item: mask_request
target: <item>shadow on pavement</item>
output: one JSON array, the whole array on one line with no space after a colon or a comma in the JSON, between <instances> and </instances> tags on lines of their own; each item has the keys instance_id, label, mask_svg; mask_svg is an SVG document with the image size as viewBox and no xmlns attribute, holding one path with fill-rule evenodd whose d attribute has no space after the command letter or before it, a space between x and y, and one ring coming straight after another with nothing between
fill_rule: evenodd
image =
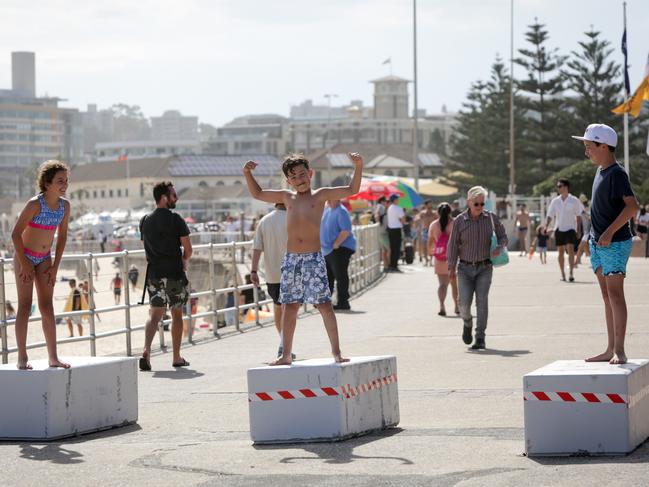
<instances>
[{"instance_id":1,"label":"shadow on pavement","mask_svg":"<svg viewBox=\"0 0 649 487\"><path fill-rule=\"evenodd\" d=\"M387 460L394 460L395 464L408 465L415 464L410 460L403 457L379 456L365 456L357 455L353 453L354 448L385 438L401 433L403 428L390 428L390 429L355 438L337 442L297 443L291 443L276 445L253 445L253 448L260 450L280 450L289 449L293 450L301 448L307 453L311 453L313 455L304 456L283 457L279 463L289 464L296 463L303 461L318 460L328 464L345 464L353 462L357 460L376 459Z\"/></svg>"},{"instance_id":2,"label":"shadow on pavement","mask_svg":"<svg viewBox=\"0 0 649 487\"><path fill-rule=\"evenodd\" d=\"M6 442L9 443L20 444L21 451L19 457L29 460L49 462L53 464L76 464L84 462L82 454L72 449L66 448L69 444L83 443L97 439L105 439L130 433L141 431L143 429L137 424L129 424L129 425L117 427L92 433L80 435L75 437L52 441L12 442Z\"/></svg>"},{"instance_id":3,"label":"shadow on pavement","mask_svg":"<svg viewBox=\"0 0 649 487\"><path fill-rule=\"evenodd\" d=\"M626 464L649 463L649 440L647 440L632 452L626 455L579 455L563 457L527 457L532 461L541 465L550 466L592 464Z\"/></svg>"},{"instance_id":4,"label":"shadow on pavement","mask_svg":"<svg viewBox=\"0 0 649 487\"><path fill-rule=\"evenodd\" d=\"M532 353L528 350L502 350L489 348L481 350L474 350L468 349L466 353L484 355L496 355L504 357L518 357Z\"/></svg>"},{"instance_id":5,"label":"shadow on pavement","mask_svg":"<svg viewBox=\"0 0 649 487\"><path fill-rule=\"evenodd\" d=\"M192 369L183 368L179 368L176 370L154 371L152 375L153 378L161 378L166 379L181 380L192 379L200 377L205 374Z\"/></svg>"},{"instance_id":6,"label":"shadow on pavement","mask_svg":"<svg viewBox=\"0 0 649 487\"><path fill-rule=\"evenodd\" d=\"M76 464L85 462L81 459L83 455L76 451L64 448L59 444L46 444L41 447L30 444L21 445L21 450L20 457L25 459L39 461L47 461L56 464Z\"/></svg>"}]
</instances>

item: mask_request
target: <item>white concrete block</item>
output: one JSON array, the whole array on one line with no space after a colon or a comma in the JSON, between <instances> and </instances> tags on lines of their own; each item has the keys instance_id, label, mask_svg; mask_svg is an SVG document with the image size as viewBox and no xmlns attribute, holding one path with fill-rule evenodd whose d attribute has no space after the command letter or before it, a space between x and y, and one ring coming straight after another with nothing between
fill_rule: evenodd
<instances>
[{"instance_id":1,"label":"white concrete block","mask_svg":"<svg viewBox=\"0 0 649 487\"><path fill-rule=\"evenodd\" d=\"M337 364L331 359L313 359L296 362L291 366L261 367L248 370L248 388L251 438L256 443L281 443L285 442L342 440L347 438L397 425L399 421L396 357L392 356L354 357L349 363Z\"/></svg>"},{"instance_id":2,"label":"white concrete block","mask_svg":"<svg viewBox=\"0 0 649 487\"><path fill-rule=\"evenodd\" d=\"M524 412L526 453L531 456L585 454L624 454L632 451L649 437L649 359L634 359L623 365L611 365L605 362L596 363L574 360L557 361L524 376Z\"/></svg>"},{"instance_id":3,"label":"white concrete block","mask_svg":"<svg viewBox=\"0 0 649 487\"><path fill-rule=\"evenodd\" d=\"M0 365L0 439L53 439L96 431L135 422L138 418L137 362L135 358L115 357L66 357L62 359L72 365L71 369L49 368L46 360L31 361L34 370L17 370L14 364Z\"/></svg>"}]
</instances>

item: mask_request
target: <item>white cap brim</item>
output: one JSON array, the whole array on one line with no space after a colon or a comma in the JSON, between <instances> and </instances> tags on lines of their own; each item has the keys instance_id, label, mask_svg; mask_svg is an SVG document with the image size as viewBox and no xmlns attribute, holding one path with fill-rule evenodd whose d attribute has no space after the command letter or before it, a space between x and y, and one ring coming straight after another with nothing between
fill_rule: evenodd
<instances>
[{"instance_id":1,"label":"white cap brim","mask_svg":"<svg viewBox=\"0 0 649 487\"><path fill-rule=\"evenodd\" d=\"M574 139L585 141L593 141L590 139L586 138L582 136L570 136Z\"/></svg>"}]
</instances>

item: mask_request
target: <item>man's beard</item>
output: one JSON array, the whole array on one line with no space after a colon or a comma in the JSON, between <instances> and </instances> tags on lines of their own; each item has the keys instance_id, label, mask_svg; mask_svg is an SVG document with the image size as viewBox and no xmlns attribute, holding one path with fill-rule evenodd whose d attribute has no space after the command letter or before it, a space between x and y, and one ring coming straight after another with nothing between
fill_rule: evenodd
<instances>
[{"instance_id":1,"label":"man's beard","mask_svg":"<svg viewBox=\"0 0 649 487\"><path fill-rule=\"evenodd\" d=\"M168 201L167 204L167 209L175 209L176 206L175 202L172 202Z\"/></svg>"}]
</instances>

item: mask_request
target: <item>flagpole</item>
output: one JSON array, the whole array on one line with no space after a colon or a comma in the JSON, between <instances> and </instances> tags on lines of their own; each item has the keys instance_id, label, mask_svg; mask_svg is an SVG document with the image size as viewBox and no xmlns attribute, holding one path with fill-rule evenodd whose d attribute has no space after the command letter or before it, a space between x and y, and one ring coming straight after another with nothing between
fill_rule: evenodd
<instances>
[{"instance_id":1,"label":"flagpole","mask_svg":"<svg viewBox=\"0 0 649 487\"><path fill-rule=\"evenodd\" d=\"M511 0L510 23L510 117L509 152L509 166L510 172L509 191L510 195L514 195L516 190L515 179L515 147L514 124L514 72L514 36L513 32L514 26L514 0Z\"/></svg>"},{"instance_id":2,"label":"flagpole","mask_svg":"<svg viewBox=\"0 0 649 487\"><path fill-rule=\"evenodd\" d=\"M630 175L629 160L629 148L628 125L628 113L626 110L623 117L624 143L624 163L625 169L628 175ZM624 31L626 35L626 0L623 4L623 13ZM626 87L626 82L625 84L625 102L629 97L629 93ZM626 42L626 48L628 54L628 36ZM626 60L627 56L625 56L625 73L627 68L626 64Z\"/></svg>"},{"instance_id":3,"label":"flagpole","mask_svg":"<svg viewBox=\"0 0 649 487\"><path fill-rule=\"evenodd\" d=\"M128 208L127 210L130 215L131 209L131 200L130 179L130 157L129 159L128 154L127 152L126 167L127 191L127 200Z\"/></svg>"},{"instance_id":4,"label":"flagpole","mask_svg":"<svg viewBox=\"0 0 649 487\"><path fill-rule=\"evenodd\" d=\"M417 61L417 29L416 6L416 0L413 0L413 48L414 68L413 97L414 105L413 122L413 160L415 175L415 190L419 191L419 171L418 148L418 108Z\"/></svg>"}]
</instances>

